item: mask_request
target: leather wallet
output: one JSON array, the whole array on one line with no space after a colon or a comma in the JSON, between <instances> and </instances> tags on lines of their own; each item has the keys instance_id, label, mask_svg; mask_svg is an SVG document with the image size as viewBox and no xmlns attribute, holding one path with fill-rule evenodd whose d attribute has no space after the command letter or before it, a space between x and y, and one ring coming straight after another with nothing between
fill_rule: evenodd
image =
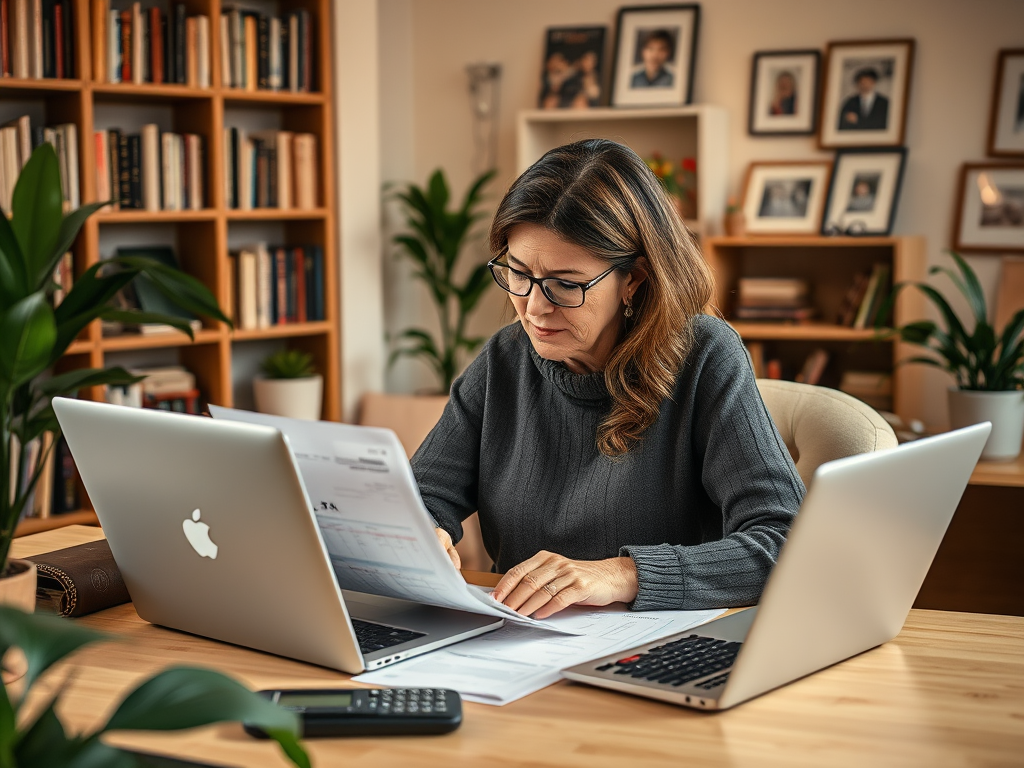
<instances>
[{"instance_id":1,"label":"leather wallet","mask_svg":"<svg viewBox=\"0 0 1024 768\"><path fill-rule=\"evenodd\" d=\"M78 617L130 601L130 597L106 540L99 540L26 558L37 565L37 610L54 612L64 616Z\"/></svg>"}]
</instances>

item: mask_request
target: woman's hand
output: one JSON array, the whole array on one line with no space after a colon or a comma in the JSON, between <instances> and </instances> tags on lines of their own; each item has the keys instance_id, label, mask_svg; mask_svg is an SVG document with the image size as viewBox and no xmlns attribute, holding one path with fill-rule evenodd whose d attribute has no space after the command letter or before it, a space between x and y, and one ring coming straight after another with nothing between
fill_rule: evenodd
<instances>
[{"instance_id":1,"label":"woman's hand","mask_svg":"<svg viewBox=\"0 0 1024 768\"><path fill-rule=\"evenodd\" d=\"M441 528L435 528L435 532L441 544L445 550L456 568L461 570L461 558L452 541L451 537L448 532Z\"/></svg>"},{"instance_id":2,"label":"woman's hand","mask_svg":"<svg viewBox=\"0 0 1024 768\"><path fill-rule=\"evenodd\" d=\"M546 551L542 551L508 571L492 593L494 598L524 615L533 615L539 619L546 618L571 605L605 605L615 602L630 602L636 598L638 591L638 579L635 564L630 557L618 557L594 561L577 561Z\"/></svg>"}]
</instances>

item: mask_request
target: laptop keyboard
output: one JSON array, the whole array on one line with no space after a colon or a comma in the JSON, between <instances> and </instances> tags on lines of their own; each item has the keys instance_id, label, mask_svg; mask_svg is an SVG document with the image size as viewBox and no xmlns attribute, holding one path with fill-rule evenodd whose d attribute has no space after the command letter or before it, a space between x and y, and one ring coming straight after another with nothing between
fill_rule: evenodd
<instances>
[{"instance_id":1,"label":"laptop keyboard","mask_svg":"<svg viewBox=\"0 0 1024 768\"><path fill-rule=\"evenodd\" d=\"M652 648L641 654L634 654L596 668L601 671L676 687L703 678L731 667L741 647L742 642L733 642L695 635L691 635L666 644ZM724 684L728 678L728 672L707 679L695 687L711 690Z\"/></svg>"},{"instance_id":2,"label":"laptop keyboard","mask_svg":"<svg viewBox=\"0 0 1024 768\"><path fill-rule=\"evenodd\" d=\"M353 618L351 620L361 652L366 654L401 644L425 636L425 633L416 632L360 620Z\"/></svg>"}]
</instances>

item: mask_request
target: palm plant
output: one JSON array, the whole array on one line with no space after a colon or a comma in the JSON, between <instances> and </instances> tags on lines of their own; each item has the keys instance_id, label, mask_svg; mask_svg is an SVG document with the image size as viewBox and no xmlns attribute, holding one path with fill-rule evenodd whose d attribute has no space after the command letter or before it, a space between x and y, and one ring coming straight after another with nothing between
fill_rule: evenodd
<instances>
[{"instance_id":1,"label":"palm plant","mask_svg":"<svg viewBox=\"0 0 1024 768\"><path fill-rule=\"evenodd\" d=\"M146 275L158 290L183 309L231 324L208 289L198 280L154 260L142 257L114 256L90 267L80 275L66 297L54 308L52 298L56 286L52 278L56 265L72 244L87 218L106 203L92 203L63 216L59 162L51 145L45 144L36 149L20 174L13 193L11 218L0 212L0 577L6 569L8 549L17 523L37 482L47 457L41 450L35 465L24 472L30 442L48 431L59 435L60 428L49 401L56 395L73 396L82 388L109 384L122 386L139 380L121 367L75 369L51 375L53 367L80 333L97 318L133 323L156 322L168 324L192 337L193 331L185 318L111 306L115 295L139 275Z\"/></svg>"},{"instance_id":2,"label":"palm plant","mask_svg":"<svg viewBox=\"0 0 1024 768\"><path fill-rule=\"evenodd\" d=\"M485 216L479 212L483 188L496 175L493 170L484 173L473 182L459 209L448 210L450 191L443 172L439 168L431 176L425 189L411 183L395 195L402 202L410 232L394 237L394 241L415 266L415 276L424 282L429 290L439 317L441 338L437 342L428 331L417 328L407 329L398 335L400 345L390 355L389 366L402 356L422 358L437 374L443 392L447 393L460 369L463 355L474 353L486 338L466 336L466 321L491 283L491 277L485 263L477 264L461 284L454 277L464 245L471 235L472 226Z\"/></svg>"}]
</instances>

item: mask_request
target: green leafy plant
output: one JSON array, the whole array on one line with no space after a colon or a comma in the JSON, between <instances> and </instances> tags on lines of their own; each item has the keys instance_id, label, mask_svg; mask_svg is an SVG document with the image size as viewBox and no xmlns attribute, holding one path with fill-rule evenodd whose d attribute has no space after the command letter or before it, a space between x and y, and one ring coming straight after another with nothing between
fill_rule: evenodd
<instances>
[{"instance_id":1,"label":"green leafy plant","mask_svg":"<svg viewBox=\"0 0 1024 768\"><path fill-rule=\"evenodd\" d=\"M407 329L398 335L399 345L390 355L389 366L402 356L423 359L437 373L442 392L447 393L460 369L462 354L473 354L486 339L479 337L466 337L465 327L467 319L492 281L486 263L476 265L461 284L454 277L463 247L470 237L473 225L485 216L479 212L483 189L496 173L492 170L483 174L472 183L460 207L449 211L450 189L442 171L437 170L431 176L425 189L411 183L395 195L402 203L408 226L413 231L395 237L394 241L415 266L415 276L427 284L441 323L439 343L428 331L417 328Z\"/></svg>"},{"instance_id":2,"label":"green leafy plant","mask_svg":"<svg viewBox=\"0 0 1024 768\"><path fill-rule=\"evenodd\" d=\"M23 651L28 667L21 696L13 699L6 687L0 688L0 768L23 766L52 766L56 768L132 768L140 764L133 755L102 743L99 736L110 731L179 730L225 721L243 721L260 727L278 742L292 764L306 768L311 765L297 738L301 728L297 716L250 691L233 680L211 670L181 667L169 668L146 681L126 696L103 726L91 733L68 736L55 711L61 688L34 717L19 717L19 713L37 680L58 661L87 644L108 638L75 622L53 616L28 614L12 608L0 606L0 657L13 647Z\"/></svg>"},{"instance_id":3,"label":"green leafy plant","mask_svg":"<svg viewBox=\"0 0 1024 768\"><path fill-rule=\"evenodd\" d=\"M290 349L279 351L268 356L261 364L261 369L267 379L291 379L312 377L316 373L311 354L299 350Z\"/></svg>"},{"instance_id":4,"label":"green leafy plant","mask_svg":"<svg viewBox=\"0 0 1024 768\"><path fill-rule=\"evenodd\" d=\"M973 328L968 332L966 322L957 315L946 298L935 288L925 283L913 282L897 284L878 312L876 319L888 317L899 292L909 286L919 289L938 310L943 321L942 325L930 320L919 320L891 330L889 336L898 335L902 341L922 347L934 356L916 356L900 362L932 365L954 375L958 389L982 391L1007 391L1024 387L1024 308L1014 314L1003 329L995 329L989 321L984 293L976 274L958 253L949 252L959 271L936 265L929 270L930 274L945 274L966 300L973 316Z\"/></svg>"},{"instance_id":5,"label":"green leafy plant","mask_svg":"<svg viewBox=\"0 0 1024 768\"><path fill-rule=\"evenodd\" d=\"M86 218L106 203L92 203L63 216L58 157L49 143L37 148L22 170L13 193L11 217L0 213L0 577L4 573L13 530L38 480L47 456L40 450L36 465L24 472L29 442L48 431L59 435L59 426L49 401L56 395L73 395L85 387L129 384L139 380L120 367L75 369L53 374L53 367L80 333L96 318L134 323L155 322L168 324L192 337L192 329L184 318L111 306L115 295L138 275L146 275L157 289L183 309L231 324L208 289L197 279L149 258L116 256L87 268L55 309L51 298L57 286L51 278L60 259L72 246ZM19 454L12 473L12 455L17 450Z\"/></svg>"}]
</instances>

